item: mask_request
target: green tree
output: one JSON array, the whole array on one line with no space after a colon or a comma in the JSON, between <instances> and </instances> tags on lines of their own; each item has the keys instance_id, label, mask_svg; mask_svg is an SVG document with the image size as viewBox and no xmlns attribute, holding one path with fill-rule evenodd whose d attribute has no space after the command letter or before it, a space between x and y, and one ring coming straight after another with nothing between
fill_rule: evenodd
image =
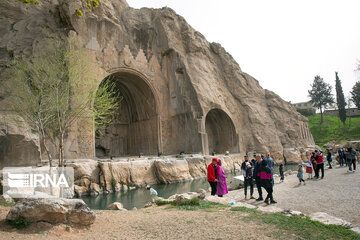
<instances>
[{"instance_id":1,"label":"green tree","mask_svg":"<svg viewBox=\"0 0 360 240\"><path fill-rule=\"evenodd\" d=\"M95 126L101 125L110 124L113 118L111 117L117 108L121 99L116 92L115 83L108 81L98 86L98 81L96 71L96 62L93 56L88 52L78 43L73 39L66 39L65 44L60 40L45 42L41 52L29 59L22 59L15 61L13 65L8 69L5 80L7 89L10 91L10 104L13 110L26 120L38 134L42 140L42 145L49 158L49 162L52 166L52 157L46 143L51 142L58 150L59 162L59 166L63 166L64 162L64 138L70 127L76 122L82 119L93 119Z\"/></svg>"},{"instance_id":2,"label":"green tree","mask_svg":"<svg viewBox=\"0 0 360 240\"><path fill-rule=\"evenodd\" d=\"M320 110L321 118L320 123L323 123L323 110L330 104L334 103L334 99L332 94L331 91L332 89L330 85L324 82L323 78L322 78L318 75L316 75L313 82L310 86L312 87L309 91L308 89L308 95L311 99L311 101L314 105L314 106Z\"/></svg>"},{"instance_id":3,"label":"green tree","mask_svg":"<svg viewBox=\"0 0 360 240\"><path fill-rule=\"evenodd\" d=\"M346 115L346 108L345 110L346 104L345 99L341 83L341 81L338 76L338 72L335 72L336 78L335 82L336 94L337 105L339 114L340 121L341 120L343 123L345 127Z\"/></svg>"},{"instance_id":4,"label":"green tree","mask_svg":"<svg viewBox=\"0 0 360 240\"><path fill-rule=\"evenodd\" d=\"M359 81L357 82L356 82L352 89L351 94L351 99L352 101L359 110L360 108L360 81ZM360 69L360 66L359 67Z\"/></svg>"}]
</instances>

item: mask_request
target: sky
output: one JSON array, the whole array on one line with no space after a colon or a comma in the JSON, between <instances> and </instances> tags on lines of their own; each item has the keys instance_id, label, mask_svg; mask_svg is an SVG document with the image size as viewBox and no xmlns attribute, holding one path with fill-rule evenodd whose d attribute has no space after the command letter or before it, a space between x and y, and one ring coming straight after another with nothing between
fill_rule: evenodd
<instances>
[{"instance_id":1,"label":"sky","mask_svg":"<svg viewBox=\"0 0 360 240\"><path fill-rule=\"evenodd\" d=\"M345 97L349 96L353 85L360 80L360 74L355 72L356 63L360 56L360 0L221 0L127 0L128 4L134 8L149 7L154 8L169 7L185 18L192 27L203 34L209 42L218 42L229 52L238 63L243 71L255 77L260 83L262 87L273 91L279 95L285 100L293 103L306 101L310 100L308 92L316 74L320 76L328 83L332 85L335 95L335 71L338 71L343 88Z\"/></svg>"}]
</instances>

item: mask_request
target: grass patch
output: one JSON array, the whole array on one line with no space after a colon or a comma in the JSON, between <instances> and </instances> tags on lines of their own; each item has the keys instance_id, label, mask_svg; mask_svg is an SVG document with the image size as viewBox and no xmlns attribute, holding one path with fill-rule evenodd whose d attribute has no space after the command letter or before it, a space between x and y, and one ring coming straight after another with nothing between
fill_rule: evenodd
<instances>
[{"instance_id":1,"label":"grass patch","mask_svg":"<svg viewBox=\"0 0 360 240\"><path fill-rule=\"evenodd\" d=\"M210 202L198 199L197 200L197 201L186 200L182 200L179 206L177 206L178 209L183 210L187 210L194 211L199 210L212 211L212 210L225 208L227 206L218 203Z\"/></svg>"},{"instance_id":2,"label":"grass patch","mask_svg":"<svg viewBox=\"0 0 360 240\"><path fill-rule=\"evenodd\" d=\"M235 207L230 210L235 211L245 212L250 214L241 218L245 221L251 221L258 224L267 224L276 227L278 231L275 230L270 233L275 236L279 236L279 232L286 232L286 236L289 236L289 234L295 235L294 239L312 239L317 240L334 239L338 239L351 240L360 239L360 235L345 227L334 225L326 225L317 221L314 221L307 217L290 216L290 217L284 215L280 213L263 213L257 210L253 209L249 209L242 207Z\"/></svg>"},{"instance_id":3,"label":"grass patch","mask_svg":"<svg viewBox=\"0 0 360 240\"><path fill-rule=\"evenodd\" d=\"M360 140L360 117L351 117L351 125L349 125L349 118L346 119L345 128L339 117L329 116L324 116L324 122L320 125L320 115L316 114L308 117L309 122L308 122L310 130L314 138L315 143L321 147L325 144L331 141L335 141L341 145L347 141L356 140Z\"/></svg>"},{"instance_id":4,"label":"grass patch","mask_svg":"<svg viewBox=\"0 0 360 240\"><path fill-rule=\"evenodd\" d=\"M168 209L169 208L174 208L182 210L191 210L189 211L202 210L209 211L215 209L220 209L225 208L228 206L217 203L211 202L210 202L198 199L199 198L194 198L190 200L185 199L181 200L180 204L178 205L177 206L175 201L169 201L159 200L155 203L159 206L165 205L169 205Z\"/></svg>"},{"instance_id":5,"label":"grass patch","mask_svg":"<svg viewBox=\"0 0 360 240\"><path fill-rule=\"evenodd\" d=\"M251 213L256 213L256 209L254 209L243 207L233 207L229 210L233 211L237 211Z\"/></svg>"},{"instance_id":6,"label":"grass patch","mask_svg":"<svg viewBox=\"0 0 360 240\"><path fill-rule=\"evenodd\" d=\"M180 204L178 205L183 206L200 206L200 199L197 198L193 198L189 200L185 199L181 200Z\"/></svg>"},{"instance_id":7,"label":"grass patch","mask_svg":"<svg viewBox=\"0 0 360 240\"><path fill-rule=\"evenodd\" d=\"M17 219L13 220L7 220L7 223L11 226L17 229L27 228L32 222L31 221L27 221L26 219L22 217L18 217Z\"/></svg>"},{"instance_id":8,"label":"grass patch","mask_svg":"<svg viewBox=\"0 0 360 240\"><path fill-rule=\"evenodd\" d=\"M17 203L12 202L10 203L3 200L0 200L0 206L11 207L15 205Z\"/></svg>"},{"instance_id":9,"label":"grass patch","mask_svg":"<svg viewBox=\"0 0 360 240\"><path fill-rule=\"evenodd\" d=\"M162 200L156 200L156 205L160 206L167 205L172 204L170 205L175 205L175 202L174 201Z\"/></svg>"}]
</instances>

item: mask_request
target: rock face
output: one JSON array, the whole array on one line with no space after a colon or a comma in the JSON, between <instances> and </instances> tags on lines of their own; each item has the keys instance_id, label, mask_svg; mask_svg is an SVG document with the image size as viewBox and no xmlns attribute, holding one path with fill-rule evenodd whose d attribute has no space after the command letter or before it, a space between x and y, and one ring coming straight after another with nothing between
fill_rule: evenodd
<instances>
[{"instance_id":1,"label":"rock face","mask_svg":"<svg viewBox=\"0 0 360 240\"><path fill-rule=\"evenodd\" d=\"M128 190L132 186L140 187L148 184L169 183L180 182L207 176L206 167L211 161L211 157L206 157L198 155L190 156L185 155L180 158L170 157L165 157L139 160L130 158L126 161L95 161L90 159L74 160L74 162L68 162L68 166L74 167L75 177L75 193L80 196L89 194L95 196L106 191ZM226 172L235 171L239 171L241 167L241 163L243 156L234 154L229 156L216 156L222 159L222 163L223 167Z\"/></svg>"},{"instance_id":2,"label":"rock face","mask_svg":"<svg viewBox=\"0 0 360 240\"><path fill-rule=\"evenodd\" d=\"M62 223L67 224L72 224L83 225L87 226L93 224L95 220L96 216L94 212L89 209L82 199L28 199L17 203L14 207L11 208L6 218L8 220L15 220L21 217L25 218L27 221L36 222L40 222L42 221L54 224Z\"/></svg>"},{"instance_id":3,"label":"rock face","mask_svg":"<svg viewBox=\"0 0 360 240\"><path fill-rule=\"evenodd\" d=\"M28 56L35 54L41 41L49 36L43 29L61 36L73 35L83 42L88 51L92 53L98 62L99 84L107 76L113 77L119 92L124 97L114 123L106 129L102 137L95 139L94 128L89 126L88 120L82 120L74 124L67 136L65 143L66 158L74 159L99 157L112 155L119 156L144 154L155 155L160 152L166 155L182 152L208 154L212 152L221 153L271 152L276 161L282 161L284 156L292 161L301 161L301 150L315 145L309 130L306 118L299 114L291 104L282 100L279 96L270 91L262 89L257 80L243 71L228 52L216 43L209 43L202 34L194 30L184 19L169 8L155 9L143 8L139 10L130 8L124 1L112 0L104 0L96 10L79 18L74 14L81 1L65 0L54 1L43 0L40 5L34 6L21 5L15 1L5 0L0 2L0 14L2 23L0 27L0 72L13 57ZM7 111L7 94L5 90L0 88L0 108ZM205 170L194 165L189 169L190 175L198 175ZM185 162L178 162L178 172L187 171ZM128 178L127 170L122 170L116 173L123 178ZM165 175L164 163L157 162L160 171ZM134 168L147 168L146 163L140 166L130 166ZM102 165L104 173L108 165ZM34 150L38 149L35 143Z\"/></svg>"},{"instance_id":4,"label":"rock face","mask_svg":"<svg viewBox=\"0 0 360 240\"><path fill-rule=\"evenodd\" d=\"M35 166L40 163L40 153L39 140L37 135L32 133L30 127L20 118L14 114L4 113L0 111L0 170L4 167L31 166ZM1 97L0 99L0 106L1 104Z\"/></svg>"}]
</instances>

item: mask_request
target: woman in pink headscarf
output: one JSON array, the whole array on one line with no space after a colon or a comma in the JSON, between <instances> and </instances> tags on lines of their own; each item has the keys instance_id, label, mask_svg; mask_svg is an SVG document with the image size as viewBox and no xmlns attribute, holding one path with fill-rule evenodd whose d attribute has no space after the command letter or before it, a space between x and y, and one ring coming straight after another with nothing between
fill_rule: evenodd
<instances>
[{"instance_id":1,"label":"woman in pink headscarf","mask_svg":"<svg viewBox=\"0 0 360 240\"><path fill-rule=\"evenodd\" d=\"M217 188L216 195L220 196L218 197L224 197L222 196L228 193L227 183L226 182L226 177L225 172L221 166L221 161L222 160L218 159L218 164L217 177L218 181L217 184Z\"/></svg>"}]
</instances>

